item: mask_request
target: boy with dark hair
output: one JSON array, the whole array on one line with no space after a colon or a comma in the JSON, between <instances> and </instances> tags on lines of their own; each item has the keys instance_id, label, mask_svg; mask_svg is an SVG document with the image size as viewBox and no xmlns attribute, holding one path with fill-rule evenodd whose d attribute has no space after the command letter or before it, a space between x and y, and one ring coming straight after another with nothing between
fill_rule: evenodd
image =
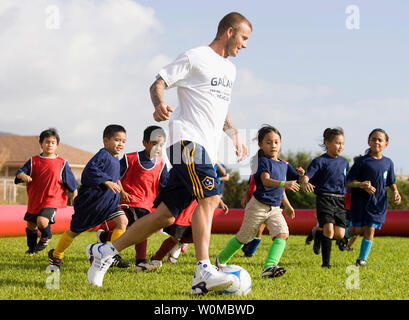
<instances>
[{"instance_id":1,"label":"boy with dark hair","mask_svg":"<svg viewBox=\"0 0 409 320\"><path fill-rule=\"evenodd\" d=\"M122 207L126 207L125 211L129 221L129 226L139 219L153 211L154 201L160 189L166 185L168 177L168 173L165 161L161 155L166 138L166 134L162 127L156 126L149 126L144 130L142 143L145 149L139 152L128 153L120 160L121 172L121 183L122 187L120 203ZM142 242L135 245L135 272L144 271L150 271L151 265L146 261L147 239ZM106 242L109 238L109 231L98 231L97 236L98 242Z\"/></svg>"},{"instance_id":2,"label":"boy with dark hair","mask_svg":"<svg viewBox=\"0 0 409 320\"><path fill-rule=\"evenodd\" d=\"M26 183L28 198L28 203L27 212L24 218L27 222L26 232L28 249L26 253L32 255L44 249L47 245L49 240L52 236L50 225L55 223L54 218L57 208L64 208L67 204L67 189L73 193L71 200L77 195L77 182L66 160L56 154L57 149L60 139L56 129L51 128L40 133L39 142L42 153L31 158L25 163L23 167L17 170L15 181L16 184L24 182ZM41 233L40 241L37 244L38 233L39 229Z\"/></svg>"},{"instance_id":3,"label":"boy with dark hair","mask_svg":"<svg viewBox=\"0 0 409 320\"><path fill-rule=\"evenodd\" d=\"M128 221L123 211L119 206L120 191L122 189L119 181L120 177L120 167L118 156L124 148L126 141L126 131L122 126L116 125L108 125L103 132L103 140L104 146L87 164L82 174L81 183L78 194L74 202L74 213L71 220L70 229L62 235L56 248L49 251L48 255L50 264L55 266L60 267L65 252L71 244L76 236L83 232L99 225L107 220L113 220L117 223L111 239L116 239L125 232ZM114 259L121 259L118 255Z\"/></svg>"}]
</instances>

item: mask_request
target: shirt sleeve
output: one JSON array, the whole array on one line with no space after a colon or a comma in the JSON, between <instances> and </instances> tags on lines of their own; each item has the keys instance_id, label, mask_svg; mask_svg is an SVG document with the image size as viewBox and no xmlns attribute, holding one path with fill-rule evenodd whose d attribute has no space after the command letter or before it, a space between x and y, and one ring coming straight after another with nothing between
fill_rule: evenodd
<instances>
[{"instance_id":1,"label":"shirt sleeve","mask_svg":"<svg viewBox=\"0 0 409 320\"><path fill-rule=\"evenodd\" d=\"M62 179L63 183L70 192L72 192L76 190L78 186L78 184L72 171L67 161L66 160L62 173Z\"/></svg>"},{"instance_id":2,"label":"shirt sleeve","mask_svg":"<svg viewBox=\"0 0 409 320\"><path fill-rule=\"evenodd\" d=\"M271 167L270 169L270 164L267 158L265 157L260 157L258 163L257 174L259 175L263 172L268 172L270 175Z\"/></svg>"},{"instance_id":3,"label":"shirt sleeve","mask_svg":"<svg viewBox=\"0 0 409 320\"><path fill-rule=\"evenodd\" d=\"M390 161L390 167L388 171L387 179L386 184L388 186L390 186L396 183L395 175L394 170L394 165L392 161Z\"/></svg>"},{"instance_id":4,"label":"shirt sleeve","mask_svg":"<svg viewBox=\"0 0 409 320\"><path fill-rule=\"evenodd\" d=\"M178 82L186 78L189 73L191 69L191 64L188 55L185 53L179 56L172 62L164 67L160 70L158 75L163 79L169 88L176 86Z\"/></svg>"},{"instance_id":5,"label":"shirt sleeve","mask_svg":"<svg viewBox=\"0 0 409 320\"><path fill-rule=\"evenodd\" d=\"M305 175L310 179L320 170L321 166L320 161L316 158L312 160L312 161L307 168Z\"/></svg>"},{"instance_id":6,"label":"shirt sleeve","mask_svg":"<svg viewBox=\"0 0 409 320\"><path fill-rule=\"evenodd\" d=\"M120 161L120 175L121 179L123 178L128 168L128 164L127 159L125 154Z\"/></svg>"},{"instance_id":7,"label":"shirt sleeve","mask_svg":"<svg viewBox=\"0 0 409 320\"><path fill-rule=\"evenodd\" d=\"M105 172L104 171L106 158L102 156L101 156L93 158L87 166L85 174L84 173L82 177L83 179L82 183L89 186L97 186L105 182L106 181L112 181L113 177L112 177Z\"/></svg>"},{"instance_id":8,"label":"shirt sleeve","mask_svg":"<svg viewBox=\"0 0 409 320\"><path fill-rule=\"evenodd\" d=\"M17 170L16 175L14 182L16 184L21 183L24 181L16 176L23 172L24 173L27 175L30 175L31 173L31 157L22 167Z\"/></svg>"},{"instance_id":9,"label":"shirt sleeve","mask_svg":"<svg viewBox=\"0 0 409 320\"><path fill-rule=\"evenodd\" d=\"M162 170L159 182L159 189L161 189L165 187L168 181L169 177L169 172L168 172L166 164L165 163L163 170Z\"/></svg>"},{"instance_id":10,"label":"shirt sleeve","mask_svg":"<svg viewBox=\"0 0 409 320\"><path fill-rule=\"evenodd\" d=\"M287 167L286 180L298 180L299 176L299 174L298 173L290 163L287 163Z\"/></svg>"}]
</instances>

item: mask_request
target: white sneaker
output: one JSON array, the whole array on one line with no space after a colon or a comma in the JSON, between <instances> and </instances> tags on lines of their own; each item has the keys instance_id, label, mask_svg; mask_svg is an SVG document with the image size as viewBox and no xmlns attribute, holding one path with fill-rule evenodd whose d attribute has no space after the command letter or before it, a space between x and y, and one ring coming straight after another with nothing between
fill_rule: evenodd
<instances>
[{"instance_id":1,"label":"white sneaker","mask_svg":"<svg viewBox=\"0 0 409 320\"><path fill-rule=\"evenodd\" d=\"M232 285L234 281L234 276L217 270L216 266L204 264L199 266L198 267L196 273L193 278L192 285L191 294L201 294L206 293L209 291L222 291Z\"/></svg>"},{"instance_id":2,"label":"white sneaker","mask_svg":"<svg viewBox=\"0 0 409 320\"><path fill-rule=\"evenodd\" d=\"M141 262L135 265L134 271L137 272L149 272L153 271L162 266L162 261L158 260L151 260L147 261Z\"/></svg>"},{"instance_id":3,"label":"white sneaker","mask_svg":"<svg viewBox=\"0 0 409 320\"><path fill-rule=\"evenodd\" d=\"M88 258L91 264L87 274L88 280L91 284L102 288L103 279L106 272L114 260L113 257L116 253L114 250L111 255L107 256L102 254L101 247L107 244L100 244L96 243L87 246L86 249L87 258Z\"/></svg>"}]
</instances>

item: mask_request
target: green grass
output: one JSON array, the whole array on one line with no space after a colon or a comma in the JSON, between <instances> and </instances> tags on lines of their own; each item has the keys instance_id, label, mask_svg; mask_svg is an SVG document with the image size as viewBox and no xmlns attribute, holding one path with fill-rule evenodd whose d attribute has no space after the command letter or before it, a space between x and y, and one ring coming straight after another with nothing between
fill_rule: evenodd
<instances>
[{"instance_id":1,"label":"green grass","mask_svg":"<svg viewBox=\"0 0 409 320\"><path fill-rule=\"evenodd\" d=\"M61 235L54 235L47 249L31 257L25 254L26 246L26 237L0 238L0 299L5 300L115 300L271 300L347 300L351 299L388 300L408 300L409 266L409 238L391 237L376 237L368 261L368 266L364 268L352 268L352 274L348 272L349 266L353 265L359 252L360 240L356 241L354 252L342 252L333 244L331 270L321 268L321 256L314 255L311 247L304 244L305 236L290 236L280 264L288 270L284 276L274 279L261 279L261 273L264 260L272 240L265 234L254 258L245 258L240 251L229 263L243 266L250 274L253 280L253 290L245 297L210 294L199 296L190 296L190 287L195 268L194 246L190 245L188 252L181 255L177 265L165 264L158 272L146 273L133 273L133 267L126 269L111 268L105 276L103 288L96 288L89 285L87 279L87 271L89 264L85 256L85 245L95 242L95 233L88 232L78 236L66 253L60 274L59 287L55 289L48 289L46 283L53 275L46 271L48 265L47 252L49 248L54 248ZM210 252L212 261L233 235L213 234L211 240ZM148 255L153 254L167 236L155 234L148 241ZM134 247L129 247L120 254L125 260L134 262ZM360 286L348 288L347 283ZM347 281L352 278L360 282Z\"/></svg>"}]
</instances>

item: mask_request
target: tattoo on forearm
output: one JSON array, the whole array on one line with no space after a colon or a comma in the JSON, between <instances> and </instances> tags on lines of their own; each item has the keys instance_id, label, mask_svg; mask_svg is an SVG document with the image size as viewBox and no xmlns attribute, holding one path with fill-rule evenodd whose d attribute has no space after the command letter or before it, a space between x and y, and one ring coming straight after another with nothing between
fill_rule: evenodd
<instances>
[{"instance_id":1,"label":"tattoo on forearm","mask_svg":"<svg viewBox=\"0 0 409 320\"><path fill-rule=\"evenodd\" d=\"M163 91L166 87L166 84L162 78L158 78L151 86L150 88L150 92L151 100L154 106L155 107L161 103L163 102Z\"/></svg>"}]
</instances>

